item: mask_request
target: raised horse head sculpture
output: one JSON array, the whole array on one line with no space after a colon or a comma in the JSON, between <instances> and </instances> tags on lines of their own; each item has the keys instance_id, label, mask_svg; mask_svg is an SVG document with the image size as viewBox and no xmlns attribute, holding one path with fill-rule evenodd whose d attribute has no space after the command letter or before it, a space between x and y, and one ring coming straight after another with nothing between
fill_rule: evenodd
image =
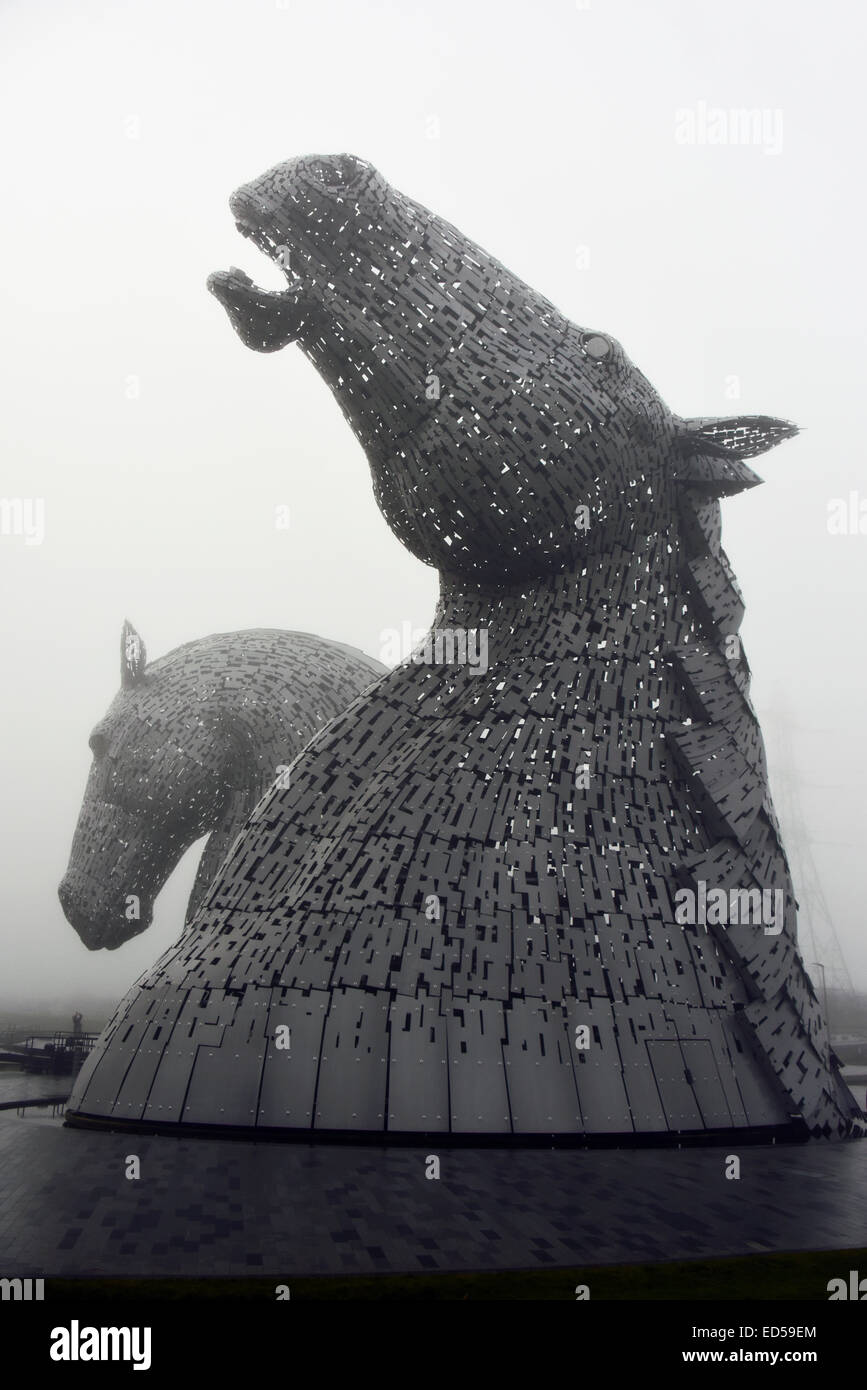
<instances>
[{"instance_id":1,"label":"raised horse head sculpture","mask_svg":"<svg viewBox=\"0 0 867 1390\"><path fill-rule=\"evenodd\" d=\"M241 631L195 640L148 664L144 642L128 621L121 634L121 689L89 737L93 760L65 874L58 891L65 914L89 949L115 949L150 926L155 899L184 852L199 838L208 834L188 906L187 920L193 915L210 880L262 793L280 776L305 744L386 670L360 651L308 634L277 630Z\"/></svg>"},{"instance_id":2,"label":"raised horse head sculpture","mask_svg":"<svg viewBox=\"0 0 867 1390\"><path fill-rule=\"evenodd\" d=\"M755 1138L847 1135L860 1123L797 947L796 904L772 801L739 626L744 604L720 542L720 498L760 482L746 462L797 432L773 416L686 420L674 414L611 334L576 324L456 228L395 189L365 161L342 154L288 160L237 191L229 201L239 229L286 270L285 290L263 291L241 270L215 273L209 284L245 345L268 352L295 341L325 379L367 455L376 500L398 539L442 577L434 631L466 640L426 644L459 660L414 659L390 672L298 756L290 785L269 791L208 889L188 934L125 999L74 1088L72 1114L105 1123L211 1125L303 1135L435 1136L440 1143L494 1134L500 1142L653 1142L735 1134ZM485 667L460 662L478 632L487 637ZM167 1020L193 1041L183 1055L165 1045ZM147 1048L147 1066L128 1066L137 1049ZM291 1055L276 1039L291 1030Z\"/></svg>"}]
</instances>

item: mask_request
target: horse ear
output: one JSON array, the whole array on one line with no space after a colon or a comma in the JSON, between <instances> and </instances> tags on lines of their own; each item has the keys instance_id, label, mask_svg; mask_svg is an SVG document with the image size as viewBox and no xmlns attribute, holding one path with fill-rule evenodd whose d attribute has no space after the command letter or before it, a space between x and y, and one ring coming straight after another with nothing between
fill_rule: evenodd
<instances>
[{"instance_id":1,"label":"horse ear","mask_svg":"<svg viewBox=\"0 0 867 1390\"><path fill-rule=\"evenodd\" d=\"M121 670L122 688L128 689L139 683L144 677L146 662L146 648L140 636L129 621L125 620L123 625L121 639Z\"/></svg>"},{"instance_id":2,"label":"horse ear","mask_svg":"<svg viewBox=\"0 0 867 1390\"><path fill-rule=\"evenodd\" d=\"M728 460L741 460L753 457L798 434L798 427L790 422L766 416L741 416L728 418L701 418L678 421L678 446L684 454L711 455Z\"/></svg>"},{"instance_id":3,"label":"horse ear","mask_svg":"<svg viewBox=\"0 0 867 1390\"><path fill-rule=\"evenodd\" d=\"M764 416L743 416L727 418L677 419L676 446L684 461L676 469L676 481L713 497L727 496L758 484L763 480L742 461L762 453L798 433L798 427L786 421Z\"/></svg>"}]
</instances>

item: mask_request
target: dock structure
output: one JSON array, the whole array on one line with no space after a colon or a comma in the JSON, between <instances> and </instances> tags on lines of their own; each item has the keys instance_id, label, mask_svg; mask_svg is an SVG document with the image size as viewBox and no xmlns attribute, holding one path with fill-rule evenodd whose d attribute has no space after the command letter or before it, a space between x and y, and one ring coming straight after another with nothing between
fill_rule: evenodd
<instances>
[{"instance_id":1,"label":"dock structure","mask_svg":"<svg viewBox=\"0 0 867 1390\"><path fill-rule=\"evenodd\" d=\"M29 1072L74 1075L79 1071L85 1059L95 1044L98 1034L58 1030L30 1034L20 1041L0 1040L0 1063L15 1065Z\"/></svg>"}]
</instances>

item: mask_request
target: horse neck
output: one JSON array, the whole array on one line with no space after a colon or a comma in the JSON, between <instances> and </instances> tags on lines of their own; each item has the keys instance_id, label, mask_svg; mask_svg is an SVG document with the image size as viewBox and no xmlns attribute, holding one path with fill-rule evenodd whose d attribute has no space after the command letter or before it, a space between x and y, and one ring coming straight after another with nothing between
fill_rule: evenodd
<instances>
[{"instance_id":1,"label":"horse neck","mask_svg":"<svg viewBox=\"0 0 867 1390\"><path fill-rule=\"evenodd\" d=\"M215 809L208 839L202 854L186 915L188 922L195 914L207 888L257 802L275 778L279 766L289 762L297 749L291 730L287 728L271 692L270 699L259 699L249 689L235 688L226 682L214 695L210 704L211 724L214 730L214 756L221 768L222 796L215 800Z\"/></svg>"},{"instance_id":2,"label":"horse neck","mask_svg":"<svg viewBox=\"0 0 867 1390\"><path fill-rule=\"evenodd\" d=\"M487 633L489 665L498 662L513 663L541 658L549 663L582 660L603 662L611 671L645 661L653 653L661 653L679 640L681 593L679 541L674 526L649 536L633 538L586 557L571 567L517 583L492 585L441 574L440 596L433 629L480 630Z\"/></svg>"}]
</instances>

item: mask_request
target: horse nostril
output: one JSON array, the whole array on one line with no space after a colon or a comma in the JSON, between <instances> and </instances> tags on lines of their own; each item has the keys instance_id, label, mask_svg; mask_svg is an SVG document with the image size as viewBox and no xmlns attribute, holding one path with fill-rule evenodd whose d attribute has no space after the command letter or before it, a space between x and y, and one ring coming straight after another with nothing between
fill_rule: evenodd
<instances>
[{"instance_id":1,"label":"horse nostril","mask_svg":"<svg viewBox=\"0 0 867 1390\"><path fill-rule=\"evenodd\" d=\"M313 162L311 169L313 176L327 188L335 190L347 187L357 179L363 167L361 161L351 155L339 155L319 159Z\"/></svg>"}]
</instances>

